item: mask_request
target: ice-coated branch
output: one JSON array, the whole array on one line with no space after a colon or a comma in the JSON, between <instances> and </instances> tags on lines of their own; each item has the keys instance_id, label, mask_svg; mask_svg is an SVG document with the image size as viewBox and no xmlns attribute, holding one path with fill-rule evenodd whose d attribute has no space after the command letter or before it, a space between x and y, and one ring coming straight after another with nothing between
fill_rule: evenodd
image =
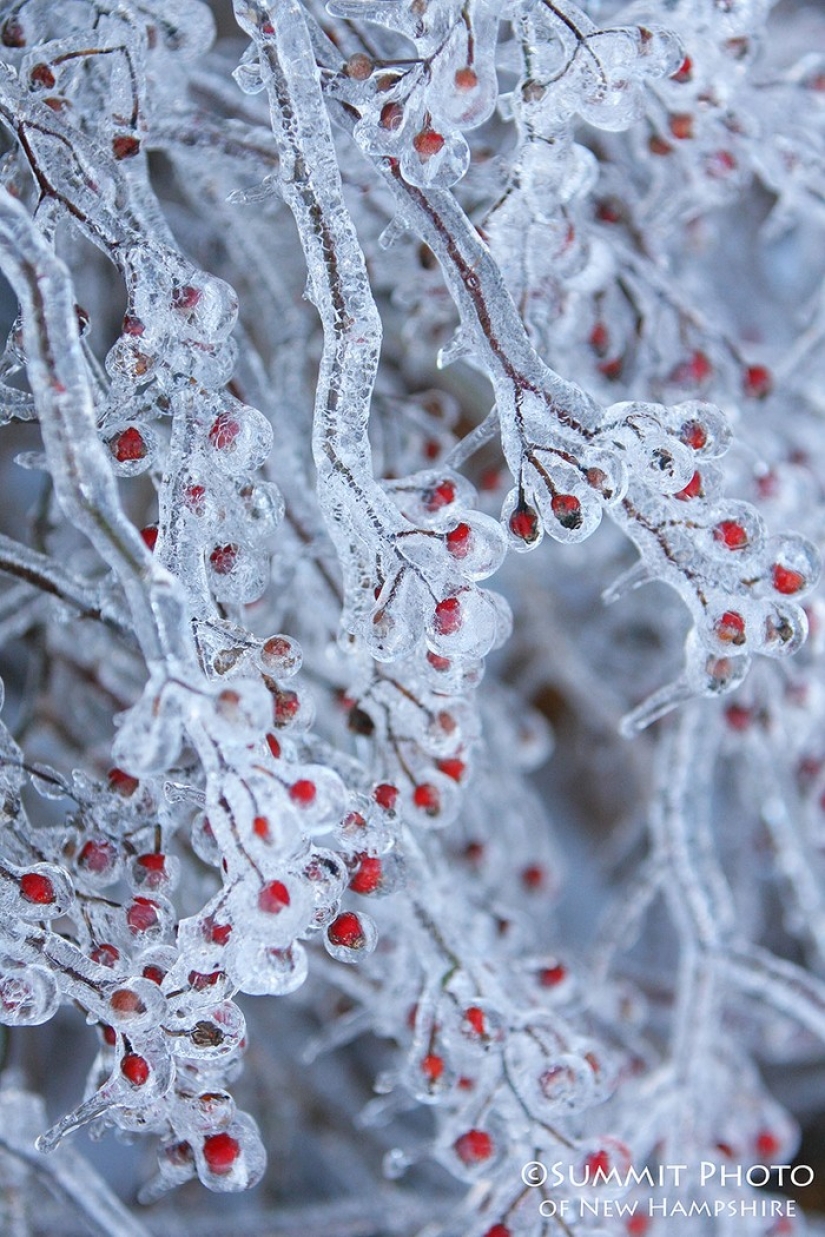
<instances>
[{"instance_id":1,"label":"ice-coated branch","mask_svg":"<svg viewBox=\"0 0 825 1237\"><path fill-rule=\"evenodd\" d=\"M135 632L150 665L168 657L181 673L192 662L183 627L182 608L175 581L155 565L135 530L123 514L112 471L99 439L90 386L81 354L75 304L68 273L20 205L4 189L0 194L0 263L23 305L23 342L28 358L27 369L39 415L39 422L58 500L69 518L83 531L121 581L135 623Z\"/></svg>"},{"instance_id":2,"label":"ice-coated branch","mask_svg":"<svg viewBox=\"0 0 825 1237\"><path fill-rule=\"evenodd\" d=\"M695 1217L707 1237L777 1237L786 1217L757 1213L772 1185L752 1187L749 1166L794 1163L797 1129L820 1085L825 996L802 962L822 945L825 725L818 567L825 499L819 332L825 61L810 49L825 31L813 10L763 1L655 0L646 8L555 0L239 0L220 11L196 0L10 0L0 4L0 265L12 287L0 350L0 590L0 1021L2 1025L0 1198L21 1237L43 1229L35 1183L47 1174L77 1225L106 1232L376 1234L415 1237L659 1237L661 1192L628 1173L667 1164L724 1164L725 1183L695 1196L735 1211ZM130 1198L117 1205L70 1146L100 1135L101 1175ZM118 1139L151 1146L155 1168L117 1151ZM804 1070L804 1101L783 1082ZM236 1196L213 1208L202 1189Z\"/></svg>"}]
</instances>

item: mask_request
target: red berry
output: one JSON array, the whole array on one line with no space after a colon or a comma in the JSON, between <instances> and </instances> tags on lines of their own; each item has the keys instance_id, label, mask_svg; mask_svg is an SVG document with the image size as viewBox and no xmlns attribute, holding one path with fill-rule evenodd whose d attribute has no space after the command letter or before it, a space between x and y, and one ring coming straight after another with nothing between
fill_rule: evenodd
<instances>
[{"instance_id":1,"label":"red berry","mask_svg":"<svg viewBox=\"0 0 825 1237\"><path fill-rule=\"evenodd\" d=\"M127 1053L121 1060L121 1071L125 1078L135 1087L143 1086L148 1080L150 1071L148 1064L143 1057L135 1053Z\"/></svg>"},{"instance_id":2,"label":"red berry","mask_svg":"<svg viewBox=\"0 0 825 1237\"><path fill-rule=\"evenodd\" d=\"M160 986L165 978L166 973L162 968L154 964L148 964L141 969L143 977Z\"/></svg>"},{"instance_id":3,"label":"red berry","mask_svg":"<svg viewBox=\"0 0 825 1237\"><path fill-rule=\"evenodd\" d=\"M773 380L771 372L765 366L754 365L747 368L743 376L743 391L748 398L760 399L766 398L773 390Z\"/></svg>"},{"instance_id":4,"label":"red berry","mask_svg":"<svg viewBox=\"0 0 825 1237\"><path fill-rule=\"evenodd\" d=\"M440 795L436 787L430 784L426 783L416 786L413 795L413 802L415 806L430 816L437 816L441 807Z\"/></svg>"},{"instance_id":5,"label":"red berry","mask_svg":"<svg viewBox=\"0 0 825 1237\"><path fill-rule=\"evenodd\" d=\"M677 140L685 140L693 137L693 117L689 114L675 114L670 116L669 127L672 134Z\"/></svg>"},{"instance_id":6,"label":"red berry","mask_svg":"<svg viewBox=\"0 0 825 1237\"><path fill-rule=\"evenodd\" d=\"M607 327L603 322L599 321L592 328L589 338L590 345L599 356L604 355L607 351L609 344L609 333Z\"/></svg>"},{"instance_id":7,"label":"red berry","mask_svg":"<svg viewBox=\"0 0 825 1237\"><path fill-rule=\"evenodd\" d=\"M701 475L697 470L686 486L673 496L680 501L688 501L695 498L704 496Z\"/></svg>"},{"instance_id":8,"label":"red berry","mask_svg":"<svg viewBox=\"0 0 825 1237\"><path fill-rule=\"evenodd\" d=\"M383 865L381 859L374 856L363 855L358 857L359 864L349 883L349 888L358 894L367 895L376 892L381 886L383 878Z\"/></svg>"},{"instance_id":9,"label":"red berry","mask_svg":"<svg viewBox=\"0 0 825 1237\"><path fill-rule=\"evenodd\" d=\"M77 865L84 870L97 874L102 874L113 866L117 855L116 849L113 843L105 839L90 839L84 844L77 857Z\"/></svg>"},{"instance_id":10,"label":"red berry","mask_svg":"<svg viewBox=\"0 0 825 1237\"><path fill-rule=\"evenodd\" d=\"M803 589L806 583L805 577L801 573L777 563L772 566L772 583L775 590L784 595L792 595Z\"/></svg>"},{"instance_id":11,"label":"red berry","mask_svg":"<svg viewBox=\"0 0 825 1237\"><path fill-rule=\"evenodd\" d=\"M108 943L104 943L94 947L91 951L89 956L92 961L100 965L113 968L120 957L120 954L116 947Z\"/></svg>"},{"instance_id":12,"label":"red berry","mask_svg":"<svg viewBox=\"0 0 825 1237\"><path fill-rule=\"evenodd\" d=\"M484 856L484 845L477 841L470 841L465 846L463 852L463 857L471 864L476 865L480 864Z\"/></svg>"},{"instance_id":13,"label":"red berry","mask_svg":"<svg viewBox=\"0 0 825 1237\"><path fill-rule=\"evenodd\" d=\"M140 529L140 537L151 553L154 551L157 543L159 532L157 525L150 525Z\"/></svg>"},{"instance_id":14,"label":"red berry","mask_svg":"<svg viewBox=\"0 0 825 1237\"><path fill-rule=\"evenodd\" d=\"M291 690L282 691L278 690L274 697L274 721L276 726L284 726L291 722L298 713L300 708L300 702L297 693Z\"/></svg>"},{"instance_id":15,"label":"red berry","mask_svg":"<svg viewBox=\"0 0 825 1237\"><path fill-rule=\"evenodd\" d=\"M498 1223L491 1227L484 1235L484 1237L511 1237L511 1230L503 1224Z\"/></svg>"},{"instance_id":16,"label":"red berry","mask_svg":"<svg viewBox=\"0 0 825 1237\"><path fill-rule=\"evenodd\" d=\"M342 912L332 923L327 930L328 939L334 945L355 950L363 948L366 943L366 938L359 916L353 912Z\"/></svg>"},{"instance_id":17,"label":"red berry","mask_svg":"<svg viewBox=\"0 0 825 1237\"><path fill-rule=\"evenodd\" d=\"M686 445L690 447L694 450L699 450L705 446L707 442L707 432L704 426L698 421L693 420L683 423L680 432L680 440Z\"/></svg>"},{"instance_id":18,"label":"red berry","mask_svg":"<svg viewBox=\"0 0 825 1237\"><path fill-rule=\"evenodd\" d=\"M746 529L734 519L720 522L713 530L714 540L722 544L727 548L731 550L741 549L747 546L748 540Z\"/></svg>"},{"instance_id":19,"label":"red berry","mask_svg":"<svg viewBox=\"0 0 825 1237\"><path fill-rule=\"evenodd\" d=\"M457 782L461 780L466 770L466 765L464 761L458 758L447 758L437 761L437 768L448 777Z\"/></svg>"},{"instance_id":20,"label":"red berry","mask_svg":"<svg viewBox=\"0 0 825 1237\"><path fill-rule=\"evenodd\" d=\"M717 638L724 642L739 646L745 643L745 622L741 615L733 611L727 611L715 623L714 630Z\"/></svg>"},{"instance_id":21,"label":"red berry","mask_svg":"<svg viewBox=\"0 0 825 1237\"><path fill-rule=\"evenodd\" d=\"M574 495L564 494L556 494L551 501L551 508L554 516L563 527L569 530L574 530L579 528L582 522L581 505L579 500Z\"/></svg>"},{"instance_id":22,"label":"red berry","mask_svg":"<svg viewBox=\"0 0 825 1237\"><path fill-rule=\"evenodd\" d=\"M447 533L446 538L447 548L452 555L457 558L461 558L466 557L471 545L471 530L469 525L465 523L460 523L451 531Z\"/></svg>"},{"instance_id":23,"label":"red berry","mask_svg":"<svg viewBox=\"0 0 825 1237\"><path fill-rule=\"evenodd\" d=\"M135 157L140 151L140 142L138 138L133 135L119 135L114 138L112 142L112 148L114 156L116 160L122 160Z\"/></svg>"},{"instance_id":24,"label":"red berry","mask_svg":"<svg viewBox=\"0 0 825 1237\"><path fill-rule=\"evenodd\" d=\"M430 651L427 654L427 661L436 671L441 672L448 670L451 664L450 659L441 656Z\"/></svg>"},{"instance_id":25,"label":"red berry","mask_svg":"<svg viewBox=\"0 0 825 1237\"><path fill-rule=\"evenodd\" d=\"M126 798L133 796L139 785L139 780L120 768L115 767L109 770L108 777L109 788Z\"/></svg>"},{"instance_id":26,"label":"red berry","mask_svg":"<svg viewBox=\"0 0 825 1237\"><path fill-rule=\"evenodd\" d=\"M263 886L258 896L258 906L261 911L271 914L277 914L290 905L290 895L285 885L276 879Z\"/></svg>"},{"instance_id":27,"label":"red berry","mask_svg":"<svg viewBox=\"0 0 825 1237\"><path fill-rule=\"evenodd\" d=\"M168 875L165 863L165 855L152 853L140 855L136 860L136 867L135 876L138 882L152 889L157 889L165 883Z\"/></svg>"},{"instance_id":28,"label":"red berry","mask_svg":"<svg viewBox=\"0 0 825 1237\"><path fill-rule=\"evenodd\" d=\"M769 1130L761 1130L758 1134L755 1141L755 1148L758 1155L765 1161L776 1155L781 1150L781 1144L778 1138Z\"/></svg>"},{"instance_id":29,"label":"red berry","mask_svg":"<svg viewBox=\"0 0 825 1237\"><path fill-rule=\"evenodd\" d=\"M123 319L122 326L123 333L136 337L142 336L145 332L145 325L139 318L131 314L126 314Z\"/></svg>"},{"instance_id":30,"label":"red berry","mask_svg":"<svg viewBox=\"0 0 825 1237\"><path fill-rule=\"evenodd\" d=\"M403 108L399 102L388 102L382 109L380 114L379 123L381 127L391 132L395 132L400 128L403 121Z\"/></svg>"},{"instance_id":31,"label":"red berry","mask_svg":"<svg viewBox=\"0 0 825 1237\"><path fill-rule=\"evenodd\" d=\"M622 222L624 215L624 210L621 202L614 198L607 198L600 201L596 204L595 213L596 219L601 222L613 225ZM591 344L596 347L591 336Z\"/></svg>"},{"instance_id":32,"label":"red berry","mask_svg":"<svg viewBox=\"0 0 825 1237\"><path fill-rule=\"evenodd\" d=\"M689 374L692 380L697 383L701 383L710 377L713 371L713 367L707 356L702 351L695 351L691 357L688 364L689 368Z\"/></svg>"},{"instance_id":33,"label":"red berry","mask_svg":"<svg viewBox=\"0 0 825 1237\"><path fill-rule=\"evenodd\" d=\"M238 547L232 543L221 546L216 546L212 551L209 558L210 564L214 572L219 575L230 575L235 568L238 555Z\"/></svg>"},{"instance_id":34,"label":"red berry","mask_svg":"<svg viewBox=\"0 0 825 1237\"><path fill-rule=\"evenodd\" d=\"M477 75L473 69L468 66L457 70L454 77L454 81L457 88L462 91L468 91L474 89L478 84L478 79Z\"/></svg>"},{"instance_id":35,"label":"red berry","mask_svg":"<svg viewBox=\"0 0 825 1237\"><path fill-rule=\"evenodd\" d=\"M413 147L421 159L425 161L439 153L444 145L444 139L442 135L427 127L413 137Z\"/></svg>"},{"instance_id":36,"label":"red berry","mask_svg":"<svg viewBox=\"0 0 825 1237\"><path fill-rule=\"evenodd\" d=\"M209 431L208 437L211 444L216 450L227 450L234 449L235 441L240 432L240 424L229 412L221 412L213 423Z\"/></svg>"},{"instance_id":37,"label":"red berry","mask_svg":"<svg viewBox=\"0 0 825 1237\"><path fill-rule=\"evenodd\" d=\"M306 807L310 805L315 801L317 794L315 783L307 779L300 779L291 785L289 792L290 797L293 802L302 807Z\"/></svg>"},{"instance_id":38,"label":"red berry","mask_svg":"<svg viewBox=\"0 0 825 1237\"><path fill-rule=\"evenodd\" d=\"M692 76L693 63L690 57L686 56L678 69L671 76L672 80L681 83L689 81Z\"/></svg>"},{"instance_id":39,"label":"red berry","mask_svg":"<svg viewBox=\"0 0 825 1237\"><path fill-rule=\"evenodd\" d=\"M640 1213L639 1214L629 1217L626 1223L626 1230L629 1237L644 1237L648 1230L649 1226L649 1218Z\"/></svg>"},{"instance_id":40,"label":"red berry","mask_svg":"<svg viewBox=\"0 0 825 1237\"><path fill-rule=\"evenodd\" d=\"M666 156L672 153L673 147L658 135L654 134L649 138L648 147L651 153L658 156Z\"/></svg>"},{"instance_id":41,"label":"red berry","mask_svg":"<svg viewBox=\"0 0 825 1237\"><path fill-rule=\"evenodd\" d=\"M112 439L109 443L109 447L117 461L121 463L138 461L146 457L148 449L142 436L136 427L130 426Z\"/></svg>"},{"instance_id":42,"label":"red berry","mask_svg":"<svg viewBox=\"0 0 825 1237\"><path fill-rule=\"evenodd\" d=\"M521 503L513 510L508 523L510 531L514 536L528 544L537 540L540 530L537 512L527 504Z\"/></svg>"},{"instance_id":43,"label":"red berry","mask_svg":"<svg viewBox=\"0 0 825 1237\"><path fill-rule=\"evenodd\" d=\"M344 70L347 76L358 81L363 81L370 77L373 71L373 63L368 56L363 53L356 53L350 56L344 67Z\"/></svg>"},{"instance_id":44,"label":"red berry","mask_svg":"<svg viewBox=\"0 0 825 1237\"><path fill-rule=\"evenodd\" d=\"M468 1024L472 1032L479 1036L485 1035L487 1029L485 1016L483 1010L477 1006L471 1006L466 1009L464 1013L464 1021Z\"/></svg>"},{"instance_id":45,"label":"red berry","mask_svg":"<svg viewBox=\"0 0 825 1237\"><path fill-rule=\"evenodd\" d=\"M381 783L373 790L373 797L376 803L382 808L386 810L392 810L395 806L398 796L398 789L393 785L386 783Z\"/></svg>"},{"instance_id":46,"label":"red berry","mask_svg":"<svg viewBox=\"0 0 825 1237\"><path fill-rule=\"evenodd\" d=\"M153 928L159 923L156 903L141 897L136 897L128 909L126 916L126 922L131 932L135 935Z\"/></svg>"},{"instance_id":47,"label":"red berry","mask_svg":"<svg viewBox=\"0 0 825 1237\"><path fill-rule=\"evenodd\" d=\"M590 1154L585 1158L584 1165L593 1179L598 1174L606 1176L610 1170L610 1159L607 1151L603 1149Z\"/></svg>"},{"instance_id":48,"label":"red berry","mask_svg":"<svg viewBox=\"0 0 825 1237\"><path fill-rule=\"evenodd\" d=\"M346 833L359 832L366 827L366 819L359 811L351 811L343 818L342 827Z\"/></svg>"},{"instance_id":49,"label":"red berry","mask_svg":"<svg viewBox=\"0 0 825 1237\"><path fill-rule=\"evenodd\" d=\"M521 873L521 881L525 888L531 891L537 890L543 887L545 883L546 877L544 869L539 865L533 864L524 868Z\"/></svg>"},{"instance_id":50,"label":"red berry","mask_svg":"<svg viewBox=\"0 0 825 1237\"><path fill-rule=\"evenodd\" d=\"M31 68L30 79L33 84L49 89L53 88L56 80L52 69L47 64L39 63Z\"/></svg>"},{"instance_id":51,"label":"red berry","mask_svg":"<svg viewBox=\"0 0 825 1237\"><path fill-rule=\"evenodd\" d=\"M477 1129L471 1129L457 1139L453 1145L455 1151L459 1159L466 1165L471 1166L483 1162L492 1156L494 1148L492 1138L487 1132Z\"/></svg>"},{"instance_id":52,"label":"red berry","mask_svg":"<svg viewBox=\"0 0 825 1237\"><path fill-rule=\"evenodd\" d=\"M121 988L112 994L109 1003L111 1009L118 1014L131 1015L145 1013L146 1007L138 994L131 989Z\"/></svg>"},{"instance_id":53,"label":"red berry","mask_svg":"<svg viewBox=\"0 0 825 1237\"><path fill-rule=\"evenodd\" d=\"M281 661L294 656L294 646L289 640L282 636L272 636L266 640L262 648L262 653L266 661Z\"/></svg>"},{"instance_id":54,"label":"red berry","mask_svg":"<svg viewBox=\"0 0 825 1237\"><path fill-rule=\"evenodd\" d=\"M452 504L455 500L456 495L455 486L452 481L446 480L441 482L426 492L423 499L426 510L431 513L435 512L448 505Z\"/></svg>"},{"instance_id":55,"label":"red berry","mask_svg":"<svg viewBox=\"0 0 825 1237\"><path fill-rule=\"evenodd\" d=\"M26 44L25 35L22 26L13 18L9 18L4 24L0 36L0 40L4 46L12 48L23 48Z\"/></svg>"},{"instance_id":56,"label":"red berry","mask_svg":"<svg viewBox=\"0 0 825 1237\"><path fill-rule=\"evenodd\" d=\"M55 902L55 894L53 885L50 879L41 873L30 872L23 875L20 879L19 886L21 895L28 901L40 905L47 905Z\"/></svg>"},{"instance_id":57,"label":"red berry","mask_svg":"<svg viewBox=\"0 0 825 1237\"><path fill-rule=\"evenodd\" d=\"M449 597L437 603L435 608L434 623L436 632L440 635L451 635L458 631L462 624L461 603L457 597Z\"/></svg>"},{"instance_id":58,"label":"red berry","mask_svg":"<svg viewBox=\"0 0 825 1237\"><path fill-rule=\"evenodd\" d=\"M275 759L279 759L281 755L281 749L280 744L275 735L268 733L266 736L267 745L271 754Z\"/></svg>"},{"instance_id":59,"label":"red berry","mask_svg":"<svg viewBox=\"0 0 825 1237\"><path fill-rule=\"evenodd\" d=\"M725 710L725 718L730 728L735 731L740 732L745 731L750 726L752 719L752 715L751 710L740 704L729 704Z\"/></svg>"},{"instance_id":60,"label":"red berry","mask_svg":"<svg viewBox=\"0 0 825 1237\"><path fill-rule=\"evenodd\" d=\"M561 964L555 964L555 965L541 969L538 976L541 987L555 987L564 981L568 973L566 968Z\"/></svg>"},{"instance_id":61,"label":"red berry","mask_svg":"<svg viewBox=\"0 0 825 1237\"><path fill-rule=\"evenodd\" d=\"M201 514L204 509L204 501L206 493L205 487L200 484L192 484L187 487L184 493L184 500L185 506L195 514Z\"/></svg>"},{"instance_id":62,"label":"red berry","mask_svg":"<svg viewBox=\"0 0 825 1237\"><path fill-rule=\"evenodd\" d=\"M623 372L624 358L621 356L614 357L616 358L600 361L597 367L599 372L609 381L613 382L618 381Z\"/></svg>"},{"instance_id":63,"label":"red berry","mask_svg":"<svg viewBox=\"0 0 825 1237\"><path fill-rule=\"evenodd\" d=\"M229 1173L239 1157L241 1149L238 1141L226 1132L224 1131L208 1136L203 1142L203 1156L210 1171L216 1175L223 1175Z\"/></svg>"},{"instance_id":64,"label":"red berry","mask_svg":"<svg viewBox=\"0 0 825 1237\"><path fill-rule=\"evenodd\" d=\"M270 829L268 817L258 815L254 818L252 826L254 834L259 838L265 841L270 840Z\"/></svg>"},{"instance_id":65,"label":"red berry","mask_svg":"<svg viewBox=\"0 0 825 1237\"><path fill-rule=\"evenodd\" d=\"M201 293L196 287L189 285L185 285L174 289L172 296L172 306L176 309L188 311L194 309L198 304L201 298Z\"/></svg>"},{"instance_id":66,"label":"red berry","mask_svg":"<svg viewBox=\"0 0 825 1237\"><path fill-rule=\"evenodd\" d=\"M421 1070L432 1083L437 1082L444 1072L444 1061L441 1056L433 1053L429 1053L421 1061Z\"/></svg>"},{"instance_id":67,"label":"red berry","mask_svg":"<svg viewBox=\"0 0 825 1237\"><path fill-rule=\"evenodd\" d=\"M161 853L147 853L138 856L136 863L147 872L164 873L165 869L165 855Z\"/></svg>"},{"instance_id":68,"label":"red berry","mask_svg":"<svg viewBox=\"0 0 825 1237\"><path fill-rule=\"evenodd\" d=\"M232 933L232 925L228 924L211 924L209 931L209 936L212 942L220 946L226 945Z\"/></svg>"},{"instance_id":69,"label":"red berry","mask_svg":"<svg viewBox=\"0 0 825 1237\"><path fill-rule=\"evenodd\" d=\"M117 1042L117 1034L113 1027L109 1025L102 1025L101 1027L103 1039L105 1044L111 1047L115 1046Z\"/></svg>"},{"instance_id":70,"label":"red berry","mask_svg":"<svg viewBox=\"0 0 825 1237\"><path fill-rule=\"evenodd\" d=\"M222 971L216 971L209 973L203 973L193 970L188 974L188 984L196 991L202 991L217 984L224 974Z\"/></svg>"}]
</instances>

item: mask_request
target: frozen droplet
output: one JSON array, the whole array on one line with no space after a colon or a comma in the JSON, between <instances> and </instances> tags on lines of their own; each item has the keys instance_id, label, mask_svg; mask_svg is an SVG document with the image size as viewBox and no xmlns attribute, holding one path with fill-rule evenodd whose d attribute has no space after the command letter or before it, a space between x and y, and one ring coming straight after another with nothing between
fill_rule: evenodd
<instances>
[{"instance_id":1,"label":"frozen droplet","mask_svg":"<svg viewBox=\"0 0 825 1237\"><path fill-rule=\"evenodd\" d=\"M49 766L41 763L37 763L31 766L30 780L33 787L41 797L51 800L57 800L71 796L71 788L61 774ZM2 707L2 699L0 699L0 707Z\"/></svg>"},{"instance_id":2,"label":"frozen droplet","mask_svg":"<svg viewBox=\"0 0 825 1237\"><path fill-rule=\"evenodd\" d=\"M331 956L342 962L356 964L375 950L378 938L378 930L373 918L363 912L343 911L328 926L324 934L324 944Z\"/></svg>"},{"instance_id":3,"label":"frozen droplet","mask_svg":"<svg viewBox=\"0 0 825 1237\"><path fill-rule=\"evenodd\" d=\"M463 327L458 327L449 343L439 349L436 360L436 365L439 370L445 369L459 360L472 355L474 348L474 342L471 334Z\"/></svg>"},{"instance_id":4,"label":"frozen droplet","mask_svg":"<svg viewBox=\"0 0 825 1237\"><path fill-rule=\"evenodd\" d=\"M255 95L265 89L266 81L261 67L259 54L254 43L249 45L244 52L238 65L232 73L232 76L241 90L248 95Z\"/></svg>"},{"instance_id":5,"label":"frozen droplet","mask_svg":"<svg viewBox=\"0 0 825 1237\"><path fill-rule=\"evenodd\" d=\"M417 642L423 613L423 603L417 583L409 570L399 572L395 577L385 583L363 627L363 636L366 646L376 659L383 662L395 660L410 652Z\"/></svg>"},{"instance_id":6,"label":"frozen droplet","mask_svg":"<svg viewBox=\"0 0 825 1237\"><path fill-rule=\"evenodd\" d=\"M403 1177L409 1167L415 1162L414 1158L399 1148L393 1148L385 1154L382 1164L384 1176L390 1180L397 1180Z\"/></svg>"},{"instance_id":7,"label":"frozen droplet","mask_svg":"<svg viewBox=\"0 0 825 1237\"><path fill-rule=\"evenodd\" d=\"M166 1000L158 985L149 979L133 977L107 985L101 995L98 1013L103 1021L119 1030L132 1035L145 1029L162 1025L166 1016Z\"/></svg>"},{"instance_id":8,"label":"frozen droplet","mask_svg":"<svg viewBox=\"0 0 825 1237\"><path fill-rule=\"evenodd\" d=\"M503 599L487 590L465 588L438 601L428 619L426 630L427 644L435 654L449 659L465 657L482 658L506 638L509 609Z\"/></svg>"},{"instance_id":9,"label":"frozen droplet","mask_svg":"<svg viewBox=\"0 0 825 1237\"><path fill-rule=\"evenodd\" d=\"M212 866L219 866L222 858L222 853L207 814L199 814L195 819L192 825L191 834L192 847L198 857L204 862Z\"/></svg>"},{"instance_id":10,"label":"frozen droplet","mask_svg":"<svg viewBox=\"0 0 825 1237\"><path fill-rule=\"evenodd\" d=\"M465 176L470 163L470 152L466 141L460 132L453 130L441 133L423 131L413 136L411 141L402 150L400 162L401 174L407 183L425 188L449 188Z\"/></svg>"},{"instance_id":11,"label":"frozen droplet","mask_svg":"<svg viewBox=\"0 0 825 1237\"><path fill-rule=\"evenodd\" d=\"M183 1019L176 1026L174 1035L170 1037L172 1051L176 1056L199 1062L218 1061L237 1053L246 1035L246 1025L243 1013L233 1001L227 1000L215 1005L194 1008L190 1013L189 1018Z\"/></svg>"},{"instance_id":12,"label":"frozen droplet","mask_svg":"<svg viewBox=\"0 0 825 1237\"><path fill-rule=\"evenodd\" d=\"M602 514L602 505L595 493L585 482L578 470L571 465L537 451L525 467L525 491L531 504L538 510L545 532L556 541L567 543L582 541L592 534L599 525Z\"/></svg>"},{"instance_id":13,"label":"frozen droplet","mask_svg":"<svg viewBox=\"0 0 825 1237\"><path fill-rule=\"evenodd\" d=\"M252 995L285 995L298 989L305 981L308 971L308 962L305 949L298 941L281 948L272 947L259 940L251 939L227 951L227 970L234 982L242 992Z\"/></svg>"},{"instance_id":14,"label":"frozen droplet","mask_svg":"<svg viewBox=\"0 0 825 1237\"><path fill-rule=\"evenodd\" d=\"M0 906L18 918L27 921L53 920L67 913L72 904L74 894L72 882L67 872L56 864L36 863L22 867L13 867L9 864L5 864L0 880Z\"/></svg>"},{"instance_id":15,"label":"frozen droplet","mask_svg":"<svg viewBox=\"0 0 825 1237\"><path fill-rule=\"evenodd\" d=\"M15 969L7 964L3 966L0 978L0 1024L8 1026L36 1026L48 1021L56 1012L60 1004L60 995L57 983L52 973L46 967L35 965Z\"/></svg>"},{"instance_id":16,"label":"frozen droplet","mask_svg":"<svg viewBox=\"0 0 825 1237\"><path fill-rule=\"evenodd\" d=\"M405 235L409 227L408 221L402 215L396 215L383 230L378 237L378 245L383 250L387 250Z\"/></svg>"},{"instance_id":17,"label":"frozen droplet","mask_svg":"<svg viewBox=\"0 0 825 1237\"><path fill-rule=\"evenodd\" d=\"M514 1032L506 1038L505 1055L509 1076L520 1098L534 1119L539 1121L557 1118L561 1113L587 1108L592 1101L594 1090L594 1075L590 1064L577 1054L561 1051L555 1035L532 1028L526 1031Z\"/></svg>"},{"instance_id":18,"label":"frozen droplet","mask_svg":"<svg viewBox=\"0 0 825 1237\"><path fill-rule=\"evenodd\" d=\"M238 1113L235 1118L227 1127L219 1129L193 1141L198 1177L208 1189L217 1192L235 1192L249 1189L256 1185L263 1175L266 1165L266 1155L256 1123L246 1113Z\"/></svg>"},{"instance_id":19,"label":"frozen droplet","mask_svg":"<svg viewBox=\"0 0 825 1237\"><path fill-rule=\"evenodd\" d=\"M244 189L235 189L227 195L226 201L233 205L252 205L264 202L280 194L280 177L275 173L270 173L257 184Z\"/></svg>"}]
</instances>

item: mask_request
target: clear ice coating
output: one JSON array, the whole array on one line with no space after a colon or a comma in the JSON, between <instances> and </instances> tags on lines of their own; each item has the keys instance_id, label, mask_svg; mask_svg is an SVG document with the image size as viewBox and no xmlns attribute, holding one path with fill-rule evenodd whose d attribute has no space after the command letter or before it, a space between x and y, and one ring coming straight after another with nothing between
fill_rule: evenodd
<instances>
[{"instance_id":1,"label":"clear ice coating","mask_svg":"<svg viewBox=\"0 0 825 1237\"><path fill-rule=\"evenodd\" d=\"M581 1174L724 1159L733 1211L701 1216L708 1237L778 1237L801 1224L746 1209L768 1195L742 1169L794 1161L798 1130L770 1088L786 1066L817 1095L825 1026L825 960L822 524L822 168L825 156L825 25L817 9L751 0L655 0L642 6L435 0L234 0L234 15L198 1L28 0L0 4L0 268L3 272L0 431L12 447L0 497L0 708L0 1230L21 1237L45 1230L42 1175L79 1231L200 1233L237 1222L239 1231L377 1232L391 1222L403 1237L550 1237L556 1222L538 1211L543 1163L562 1170L551 1200L575 1207ZM155 1140L156 1172L123 1190L156 1207L144 1226L92 1170L74 1133ZM561 1227L610 1237L652 1231L640 1192L621 1185L623 1206ZM266 1142L274 1160L263 1189L218 1214L192 1189L179 1206L164 1195L193 1180L214 1193L248 1193L267 1174ZM468 1189L418 1187L407 1171L428 1157ZM26 1055L24 1029L38 1025L46 1051ZM560 777L542 780L556 740Z\"/></svg>"}]
</instances>

